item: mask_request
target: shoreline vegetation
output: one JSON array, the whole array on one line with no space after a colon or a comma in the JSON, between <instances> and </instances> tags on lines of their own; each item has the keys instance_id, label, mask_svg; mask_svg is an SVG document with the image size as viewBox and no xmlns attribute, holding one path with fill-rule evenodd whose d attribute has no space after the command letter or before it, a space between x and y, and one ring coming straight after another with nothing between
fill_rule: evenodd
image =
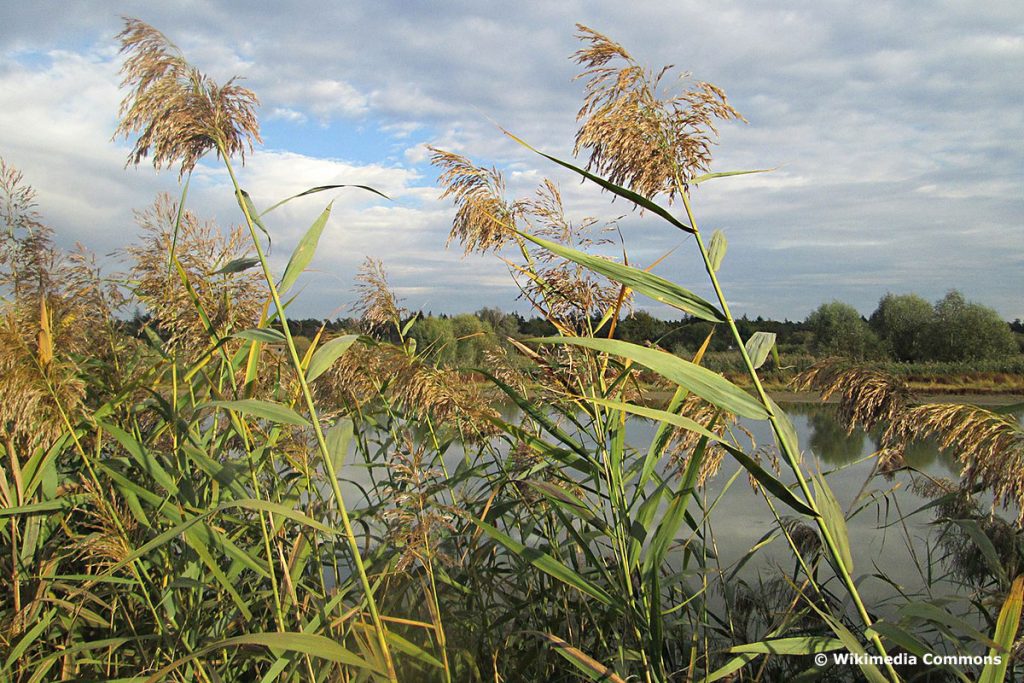
<instances>
[{"instance_id":1,"label":"shoreline vegetation","mask_svg":"<svg viewBox=\"0 0 1024 683\"><path fill-rule=\"evenodd\" d=\"M138 216L140 235L120 256L126 272L104 276L88 254L59 251L20 173L0 160L0 577L0 680L22 683L48 680L417 682L586 681L661 683L802 680L890 682L1018 680L1024 668L1019 630L1024 600L1024 427L1006 408L1019 398L1020 331L954 291L932 304L912 295L886 295L868 320L840 301L823 304L800 325L734 317L719 270L729 250L724 232L700 230L693 189L762 170L711 171L719 125L745 121L718 86L646 68L613 39L580 24L575 56L584 94L571 161L547 154L506 132L544 167L557 167L653 217L645 229L678 231L703 265L709 300L632 262L594 256L603 223L569 218L556 183L545 179L532 197L509 198L502 171L432 147L441 195L453 203L451 242L497 259L541 324L526 329L501 312L451 318L413 315L395 298L382 263L369 258L357 276L358 318L342 329L292 323L286 305L330 224L331 201L302 236L282 274L273 272L265 252L282 204L340 192L381 193L364 185L322 185L286 198L250 196L233 171L260 142L256 95L233 79L220 84L190 64L169 38L139 19L127 19L120 35L124 97L117 134L133 142L128 163L178 169L181 198L162 195ZM831 432L870 432L874 451L863 485L836 493L842 467L821 471L781 402L814 397L837 404ZM242 225L223 231L188 207L188 176L202 158L226 170ZM848 522L857 518L909 550L919 585L898 585L851 540ZM737 558L718 552L730 521L715 488L750 484L760 537ZM659 331L654 318L629 311L634 300L652 299L686 316L676 330ZM944 451L951 480L916 469L915 448ZM983 393L925 396L914 388L950 390L919 369L930 361L942 376ZM903 511L892 493L904 486L929 503ZM654 420L639 443L626 436L635 417ZM894 589L883 606L867 600L872 583ZM846 666L815 663L827 654L846 652L856 663ZM644 402L658 391L661 408Z\"/></svg>"}]
</instances>

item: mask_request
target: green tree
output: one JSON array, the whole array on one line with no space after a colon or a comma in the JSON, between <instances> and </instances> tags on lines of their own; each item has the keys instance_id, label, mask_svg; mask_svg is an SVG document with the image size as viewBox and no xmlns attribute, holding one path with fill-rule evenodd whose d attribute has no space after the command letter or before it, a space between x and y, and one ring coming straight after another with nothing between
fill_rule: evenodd
<instances>
[{"instance_id":1,"label":"green tree","mask_svg":"<svg viewBox=\"0 0 1024 683\"><path fill-rule=\"evenodd\" d=\"M869 324L881 340L889 349L897 361L911 362L925 360L929 352L929 335L935 319L934 309L928 301L916 294L896 295L888 292L879 302L878 306L870 318Z\"/></svg>"},{"instance_id":2,"label":"green tree","mask_svg":"<svg viewBox=\"0 0 1024 683\"><path fill-rule=\"evenodd\" d=\"M944 361L960 361L1006 357L1016 351L1017 345L1010 327L995 310L977 303L968 302L960 292L953 290L935 304L935 318L930 337L932 359Z\"/></svg>"},{"instance_id":3,"label":"green tree","mask_svg":"<svg viewBox=\"0 0 1024 683\"><path fill-rule=\"evenodd\" d=\"M515 337L519 336L519 318L514 314L504 312L496 308L485 307L485 308L478 310L475 314L477 318L490 325L494 333L500 341L504 341L508 337Z\"/></svg>"},{"instance_id":4,"label":"green tree","mask_svg":"<svg viewBox=\"0 0 1024 683\"><path fill-rule=\"evenodd\" d=\"M429 316L420 318L409 331L409 336L416 341L417 353L432 359L439 364L446 364L451 362L455 355L455 336L451 319Z\"/></svg>"},{"instance_id":5,"label":"green tree","mask_svg":"<svg viewBox=\"0 0 1024 683\"><path fill-rule=\"evenodd\" d=\"M837 300L823 304L808 317L805 323L814 335L814 348L817 353L831 355L838 355L861 360L879 355L880 344L878 338L857 310L845 303Z\"/></svg>"},{"instance_id":6,"label":"green tree","mask_svg":"<svg viewBox=\"0 0 1024 683\"><path fill-rule=\"evenodd\" d=\"M493 329L489 323L482 320L471 314L462 314L453 317L451 321L455 342L454 364L461 367L475 368L480 367L485 363L485 352L496 347L498 342Z\"/></svg>"}]
</instances>

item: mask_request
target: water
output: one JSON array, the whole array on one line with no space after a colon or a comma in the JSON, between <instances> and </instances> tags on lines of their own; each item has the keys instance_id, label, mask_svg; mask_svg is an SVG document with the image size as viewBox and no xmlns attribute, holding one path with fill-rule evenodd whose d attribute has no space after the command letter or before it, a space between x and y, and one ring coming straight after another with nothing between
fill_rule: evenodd
<instances>
[{"instance_id":1,"label":"water","mask_svg":"<svg viewBox=\"0 0 1024 683\"><path fill-rule=\"evenodd\" d=\"M783 406L796 428L803 457L803 472L822 472L848 518L847 524L859 589L868 603L885 614L888 600L900 594L920 594L930 588L946 594L957 586L927 578L929 571L935 572L937 530L931 510L911 514L931 501L909 489L910 475L902 471L891 480L874 475L877 436L858 430L848 435L835 417L832 405L789 403ZM727 571L778 525L762 496L750 487L745 473L735 461L726 456L720 471L699 494L707 502L718 499L711 517L717 564ZM769 576L776 570L791 576L795 560L785 539L780 536L760 549L737 576L749 580ZM930 443L913 445L907 452L908 464L924 476L956 480L960 473L956 463ZM627 424L627 443L641 453L645 452L657 429L656 422L632 417ZM769 423L742 420L740 424L750 432L756 445L774 444ZM360 499L357 487L369 483L367 470L347 468L346 500ZM445 455L448 472L454 472L465 454L454 446ZM796 483L793 475L784 463L778 477L786 484ZM782 516L796 514L778 501L775 507ZM504 418L516 423L515 410L507 409ZM691 504L691 510L699 520L699 511Z\"/></svg>"}]
</instances>

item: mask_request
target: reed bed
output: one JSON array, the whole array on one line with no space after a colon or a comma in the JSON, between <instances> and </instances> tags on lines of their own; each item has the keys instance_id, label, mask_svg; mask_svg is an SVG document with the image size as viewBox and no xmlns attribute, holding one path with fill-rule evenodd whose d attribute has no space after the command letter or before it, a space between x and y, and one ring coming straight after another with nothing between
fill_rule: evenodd
<instances>
[{"instance_id":1,"label":"reed bed","mask_svg":"<svg viewBox=\"0 0 1024 683\"><path fill-rule=\"evenodd\" d=\"M575 151L589 158L584 166L524 147L688 235L715 295L710 301L647 270L587 253L606 236L601 221L568 219L557 184L546 180L532 198L508 198L501 173L450 151L434 150L443 193L456 205L451 238L467 251L493 253L511 270L524 300L558 332L489 352L487 368L438 368L429 349L419 349L381 263L369 260L360 275L362 330L328 339L319 333L301 351L289 327L285 300L312 258L332 208L328 205L301 240L283 273L272 273L262 245L281 202L314 200L320 191L377 192L362 186L319 187L287 199L252 197L239 186L232 166L260 141L255 94L233 81L220 85L194 68L164 35L132 18L121 35L126 93L117 134L134 140L128 163L178 168L185 185L180 198L161 197L138 217L142 235L123 255L127 271L112 282L101 278L86 256L63 257L34 209L32 191L14 169L1 167L3 316L0 326L0 614L0 679L19 683L51 680L190 681L755 681L826 675L831 680L1002 679L1020 673L1015 645L1024 587L1015 572L1016 525L980 524L982 511L950 502L989 487L1002 500L1019 500L1020 426L979 409L911 406L898 380L869 370L814 368L806 383L841 395L848 419L887 429L890 452L914 435L937 437L965 463L965 484L933 490L957 536L946 549L981 550L989 564L957 575L980 589L970 606L986 621L984 632L935 596L908 595L894 615L880 618L859 592L869 569L850 546L845 519L866 507L840 508L826 478L805 461L791 420L766 394L758 371L773 352L774 335L740 336L717 272L728 247L721 232L705 238L695 219L693 190L739 172L711 172L718 122L743 120L720 88L704 82L663 94L663 71L648 71L611 38L580 25L578 61L585 90ZM613 339L615 325L634 297L650 297L709 323L739 349L732 361L751 392L702 365L709 340L689 358ZM719 557L708 480L742 473L761 495L772 530L739 560ZM223 231L187 207L188 174L211 151L229 172L242 227ZM904 667L883 657L931 650L1002 657L979 666ZM750 577L740 572L774 538L792 550L792 566ZM840 650L875 656L847 669L815 667L813 655ZM131 304L144 306L151 318L139 336L128 335L118 315ZM638 446L626 439L627 420L642 418L658 424L651 442ZM651 408L640 373L671 389L668 405ZM756 445L738 424L740 418L769 424L773 443ZM481 376L514 412L486 399L469 376Z\"/></svg>"}]
</instances>

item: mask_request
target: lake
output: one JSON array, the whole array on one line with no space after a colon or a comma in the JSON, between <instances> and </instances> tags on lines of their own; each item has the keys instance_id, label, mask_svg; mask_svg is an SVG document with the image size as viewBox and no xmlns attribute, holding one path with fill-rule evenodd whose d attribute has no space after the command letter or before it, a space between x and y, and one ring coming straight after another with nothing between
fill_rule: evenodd
<instances>
[{"instance_id":1,"label":"lake","mask_svg":"<svg viewBox=\"0 0 1024 683\"><path fill-rule=\"evenodd\" d=\"M857 510L847 522L855 562L854 573L863 597L872 610L885 615L887 601L901 591L912 595L928 588L929 555L934 573L941 574L935 567L937 531L932 510L911 514L931 501L910 490L910 473L900 472L892 480L873 475L875 461L871 456L877 448L876 437L859 429L848 435L835 417L835 406L818 403L787 402L782 405L797 429L805 472L823 472L844 511ZM727 456L719 472L698 495L709 503L716 500L712 528L718 565L726 572L777 526L764 498L749 485L745 470ZM779 536L760 549L736 576L752 582L756 577L769 578L776 568L791 577L795 560L785 539ZM923 475L936 478L959 480L959 470L952 458L929 443L919 443L907 450L908 464ZM638 451L645 452L658 427L656 423L642 418L629 418L626 439ZM740 420L740 424L750 432L757 446L774 445L769 423ZM346 500L359 500L358 485L367 483L367 472L347 469ZM461 449L451 448L444 459L451 472L463 458ZM949 594L957 587L949 582L932 582L936 594ZM788 485L796 482L792 474L783 463L779 477ZM796 514L778 502L776 508L781 516ZM506 408L504 418L515 422L515 408ZM696 506L691 502L691 512L700 520Z\"/></svg>"}]
</instances>

